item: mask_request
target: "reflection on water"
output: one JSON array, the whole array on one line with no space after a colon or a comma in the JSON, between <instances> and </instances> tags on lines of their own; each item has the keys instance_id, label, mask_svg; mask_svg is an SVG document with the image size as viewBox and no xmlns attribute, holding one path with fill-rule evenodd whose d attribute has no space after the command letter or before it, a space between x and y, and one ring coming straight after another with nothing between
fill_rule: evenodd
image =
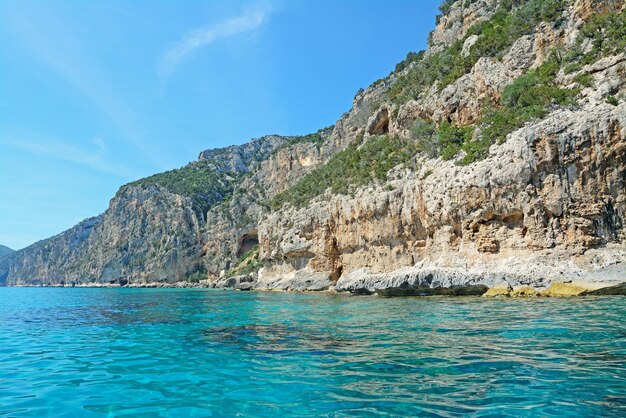
<instances>
[{"instance_id":1,"label":"reflection on water","mask_svg":"<svg viewBox=\"0 0 626 418\"><path fill-rule=\"evenodd\" d=\"M445 416L485 415L532 416L624 416L626 409L626 305L623 298L542 299L538 300L488 300L477 298L408 298L388 299L339 295L229 292L213 290L145 289L0 289L0 416L115 416L122 415L203 416L212 415L279 416L396 415Z\"/></svg>"}]
</instances>

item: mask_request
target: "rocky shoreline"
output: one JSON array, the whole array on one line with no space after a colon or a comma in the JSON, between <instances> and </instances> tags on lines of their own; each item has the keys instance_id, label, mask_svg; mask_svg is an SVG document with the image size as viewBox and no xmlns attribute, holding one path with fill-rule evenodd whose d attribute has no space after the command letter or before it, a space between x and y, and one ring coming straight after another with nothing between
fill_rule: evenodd
<instances>
[{"instance_id":1,"label":"rocky shoreline","mask_svg":"<svg viewBox=\"0 0 626 418\"><path fill-rule=\"evenodd\" d=\"M385 274L371 274L364 270L350 274L333 284L325 277L312 273L307 279L288 277L281 282L267 283L255 273L222 278L216 281L202 280L195 282L184 281L174 282L141 282L129 283L125 281L108 283L34 284L18 285L13 287L139 288L218 289L241 291L314 292L331 293L342 293L358 295L373 295L386 297L429 296L468 296L524 298L535 297L563 297L604 295L626 295L626 281L624 277L626 266L619 263L604 268L599 276L597 272L581 276L577 279L529 279L522 274L508 275L493 271L489 273L464 271L460 269L435 270L408 268Z\"/></svg>"},{"instance_id":2,"label":"rocky shoreline","mask_svg":"<svg viewBox=\"0 0 626 418\"><path fill-rule=\"evenodd\" d=\"M7 286L8 287L33 287L40 288L38 287L55 288L199 288L211 288L216 287L206 283L176 282L172 283L166 282L152 282L123 284L115 283L104 283L93 282L89 283L57 284L48 283L36 284L22 284Z\"/></svg>"},{"instance_id":3,"label":"rocky shoreline","mask_svg":"<svg viewBox=\"0 0 626 418\"><path fill-rule=\"evenodd\" d=\"M440 296L460 297L460 296L525 298L544 297L610 296L626 296L626 282L621 282L607 286L591 286L585 282L567 281L569 282L556 282L542 290L527 285L514 287L505 282L500 283L490 288L483 285L450 287L446 288L397 288L381 289L370 292L352 292L331 287L319 290L288 290L255 288L253 284L246 286L236 285L232 286L218 287L211 283L191 283L187 282L165 283L161 282L143 283L136 283L128 285L92 283L73 285L48 284L42 285L18 285L9 287L84 288L102 288L111 289L115 288L140 289L219 289L227 291L241 291L323 293L362 295L370 295L386 297L417 297Z\"/></svg>"}]
</instances>

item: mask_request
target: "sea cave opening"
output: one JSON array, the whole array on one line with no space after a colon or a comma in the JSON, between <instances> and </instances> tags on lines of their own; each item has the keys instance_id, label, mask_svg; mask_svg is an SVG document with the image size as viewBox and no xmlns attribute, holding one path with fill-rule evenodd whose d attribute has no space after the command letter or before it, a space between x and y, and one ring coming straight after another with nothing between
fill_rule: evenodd
<instances>
[{"instance_id":1,"label":"sea cave opening","mask_svg":"<svg viewBox=\"0 0 626 418\"><path fill-rule=\"evenodd\" d=\"M237 252L237 257L241 257L250 252L253 248L259 244L258 235L259 234L255 231L243 235L240 239L240 243L239 248Z\"/></svg>"}]
</instances>

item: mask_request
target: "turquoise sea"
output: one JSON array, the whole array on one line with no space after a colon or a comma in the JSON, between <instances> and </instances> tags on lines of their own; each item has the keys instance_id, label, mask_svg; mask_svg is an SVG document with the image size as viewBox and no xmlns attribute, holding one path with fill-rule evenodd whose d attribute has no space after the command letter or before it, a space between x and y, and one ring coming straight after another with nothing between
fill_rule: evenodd
<instances>
[{"instance_id":1,"label":"turquoise sea","mask_svg":"<svg viewBox=\"0 0 626 418\"><path fill-rule=\"evenodd\" d=\"M223 290L0 288L0 416L27 417L154 416L190 417L199 416L514 416L626 416L626 299L622 297L560 299L498 300L475 298L386 298L347 295L237 292Z\"/></svg>"}]
</instances>

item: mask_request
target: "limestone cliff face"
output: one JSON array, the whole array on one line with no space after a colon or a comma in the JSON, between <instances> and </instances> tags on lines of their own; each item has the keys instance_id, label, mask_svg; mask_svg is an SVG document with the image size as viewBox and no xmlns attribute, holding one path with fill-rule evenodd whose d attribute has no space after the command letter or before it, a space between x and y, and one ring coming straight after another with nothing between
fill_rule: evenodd
<instances>
[{"instance_id":1,"label":"limestone cliff face","mask_svg":"<svg viewBox=\"0 0 626 418\"><path fill-rule=\"evenodd\" d=\"M541 288L554 281L584 280L626 281L624 264L626 229L626 104L606 103L607 95L624 96L626 81L626 60L623 53L601 59L569 74L560 71L557 82L565 87L575 85L581 74L590 75L590 85L582 87L576 108L557 108L509 135L503 144L492 146L486 159L467 166L459 165L460 156L450 162L418 155L416 169L398 167L389 174L387 182L361 189L353 196L342 195L318 198L305 208L288 207L265 218L259 227L260 253L266 267L260 270L257 287L272 289L329 288L359 292L428 294L436 289L475 286L481 291L504 280L513 286L529 284ZM409 127L418 118L467 125L481 119L484 100L498 101L506 86L530 69L540 67L556 47L572 48L582 25L600 11L591 12L589 1L569 2L564 21L542 24L532 34L519 37L501 58L480 58L469 72L439 91L436 85L418 98L401 105L385 102L366 122L365 137L377 134L383 121L392 135L409 136ZM431 37L431 54L466 36L469 27L492 16L499 2L495 1L478 1L465 8L461 1L453 4L448 15L441 18ZM607 1L595 5L604 11L624 9L623 2ZM464 51L476 41L476 35L465 38Z\"/></svg>"},{"instance_id":2,"label":"limestone cliff face","mask_svg":"<svg viewBox=\"0 0 626 418\"><path fill-rule=\"evenodd\" d=\"M12 253L15 251L10 248L3 245L0 245L0 257L2 257Z\"/></svg>"},{"instance_id":3,"label":"limestone cliff face","mask_svg":"<svg viewBox=\"0 0 626 418\"><path fill-rule=\"evenodd\" d=\"M489 19L496 11L498 4L498 0L478 0L467 2L459 1L453 2L450 6L450 10L438 17L436 28L431 34L429 40L429 48L428 53L434 53L442 50L455 41L464 37L470 27L478 23Z\"/></svg>"},{"instance_id":4,"label":"limestone cliff face","mask_svg":"<svg viewBox=\"0 0 626 418\"><path fill-rule=\"evenodd\" d=\"M98 217L86 220L68 231L14 253L0 262L0 283L11 285L44 284L124 283L162 281L173 282L185 279L192 273L204 273L205 213L200 209L217 204L231 195L234 188L257 163L294 138L274 136L261 138L239 147L205 151L200 154L198 161L180 170L161 174L122 187L111 201L108 210ZM206 182L211 186L200 190L188 189L185 182L199 181L193 175L198 172L211 174Z\"/></svg>"},{"instance_id":5,"label":"limestone cliff face","mask_svg":"<svg viewBox=\"0 0 626 418\"><path fill-rule=\"evenodd\" d=\"M103 216L101 224L94 229L87 241L83 260L88 262L80 266L73 277L66 277L77 281L111 281L121 279L134 281L138 279L153 280L180 280L200 265L199 253L200 249L200 222L192 207L190 199L169 192L158 186L127 186L120 190Z\"/></svg>"},{"instance_id":6,"label":"limestone cliff face","mask_svg":"<svg viewBox=\"0 0 626 418\"><path fill-rule=\"evenodd\" d=\"M65 284L99 282L103 283L148 280L172 281L184 278L200 264L200 226L189 199L168 192L156 186L144 187L124 186L117 194L105 214L85 221L68 231L13 254L6 263L11 264L5 274L9 284L16 285L34 283Z\"/></svg>"},{"instance_id":7,"label":"limestone cliff face","mask_svg":"<svg viewBox=\"0 0 626 418\"><path fill-rule=\"evenodd\" d=\"M81 259L83 246L95 226L100 225L103 216L97 216L83 221L72 228L58 235L36 243L26 249L18 251L0 259L0 283L14 285L22 283L27 284L60 283L64 280L65 272L71 269L74 263Z\"/></svg>"},{"instance_id":8,"label":"limestone cliff face","mask_svg":"<svg viewBox=\"0 0 626 418\"><path fill-rule=\"evenodd\" d=\"M322 151L316 143L304 142L279 149L260 164L256 171L235 190L232 198L215 207L208 212L205 231L205 264L210 275L217 278L223 271L228 270L245 252L258 243L258 225L263 217L264 211L264 202L269 198L284 190L291 184L314 168L320 165L324 159Z\"/></svg>"},{"instance_id":9,"label":"limestone cliff face","mask_svg":"<svg viewBox=\"0 0 626 418\"><path fill-rule=\"evenodd\" d=\"M304 209L289 209L270 215L260 226L261 255L269 264L260 272L259 287L288 288L291 284L280 280L287 275L300 277L324 275L326 285L348 290L363 291L406 286L444 287L469 283L490 286L505 278L515 285L584 278L594 270L623 262L626 252L623 244L626 237L626 130L626 105L597 104L576 111L558 110L541 122L517 131L503 145L491 147L489 158L469 166L459 167L452 162L424 159L420 170L400 172L397 179L382 185L361 190L354 196L334 196L328 200L320 199Z\"/></svg>"},{"instance_id":10,"label":"limestone cliff face","mask_svg":"<svg viewBox=\"0 0 626 418\"><path fill-rule=\"evenodd\" d=\"M0 260L0 284L117 283L203 279L215 286L267 289L316 290L331 289L380 294L481 293L493 285L546 287L550 282L576 280L608 284L626 280L626 57L622 51L607 53L588 27L599 16L624 10L624 0L520 1L521 7L534 1L542 7L525 10L533 16L543 13L534 27L509 40L484 41L487 35L475 29L503 16L499 0L449 1L429 40L429 49L417 59L408 59L387 77L356 93L352 107L333 126L304 137L267 136L239 146L203 151L195 163L121 187L105 214ZM294 189L305 177L310 182L341 153L362 149L383 135L415 141L415 121L472 130L467 147L444 158L440 151L418 151L386 172L341 193L331 188L302 204L276 205L275 198ZM544 88L576 96L570 101L553 102L496 141L478 158L467 163L466 157L491 126L484 122L490 111L501 108L506 89L522 76L541 70L555 58L566 62L568 50L584 57L566 69L563 63ZM424 58L441 72L454 65L462 69L457 76L434 80L399 101L390 92L412 78ZM500 51L475 58L477 45L488 51L489 42L499 45ZM244 270L245 276L230 277Z\"/></svg>"}]
</instances>

